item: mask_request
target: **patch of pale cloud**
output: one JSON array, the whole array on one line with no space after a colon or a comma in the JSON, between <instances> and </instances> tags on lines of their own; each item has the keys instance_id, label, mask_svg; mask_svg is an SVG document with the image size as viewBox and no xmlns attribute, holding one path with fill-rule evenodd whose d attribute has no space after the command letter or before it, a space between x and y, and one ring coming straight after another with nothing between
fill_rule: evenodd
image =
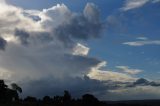
<instances>
[{"instance_id":1,"label":"patch of pale cloud","mask_svg":"<svg viewBox=\"0 0 160 106\"><path fill-rule=\"evenodd\" d=\"M83 56L88 55L89 51L90 48L87 47L79 43L78 43L76 47L75 45L75 48L73 50L73 55L83 55L81 56L85 55Z\"/></svg>"},{"instance_id":2,"label":"patch of pale cloud","mask_svg":"<svg viewBox=\"0 0 160 106\"><path fill-rule=\"evenodd\" d=\"M4 0L0 0L0 3L6 3L6 1Z\"/></svg>"},{"instance_id":3,"label":"patch of pale cloud","mask_svg":"<svg viewBox=\"0 0 160 106\"><path fill-rule=\"evenodd\" d=\"M126 42L122 43L125 45L134 46L138 46L151 45L160 45L160 40L147 40L143 41L136 41Z\"/></svg>"},{"instance_id":4,"label":"patch of pale cloud","mask_svg":"<svg viewBox=\"0 0 160 106\"><path fill-rule=\"evenodd\" d=\"M126 0L124 6L120 9L123 11L133 10L134 9L139 8L150 2L151 3L156 3L160 2L160 0Z\"/></svg>"},{"instance_id":5,"label":"patch of pale cloud","mask_svg":"<svg viewBox=\"0 0 160 106\"><path fill-rule=\"evenodd\" d=\"M92 3L88 3L85 8L83 12L84 16L85 17L90 21L94 21L94 23L99 23L98 19L99 21L99 14L100 16L99 11L99 10L97 6L96 5Z\"/></svg>"},{"instance_id":6,"label":"patch of pale cloud","mask_svg":"<svg viewBox=\"0 0 160 106\"><path fill-rule=\"evenodd\" d=\"M57 5L47 9L43 9L43 11L39 13L39 17L41 18L41 23L46 29L51 30L52 30L58 26L66 21L69 21L71 17L72 13L68 8L66 5L62 4L57 4Z\"/></svg>"},{"instance_id":7,"label":"patch of pale cloud","mask_svg":"<svg viewBox=\"0 0 160 106\"><path fill-rule=\"evenodd\" d=\"M1 36L2 37L6 40L13 41L14 43L14 39L16 43L16 40L18 40L13 38L15 38L14 33L16 28L18 29L22 29L30 32L31 31L41 31L43 30L42 26L38 23L35 22L29 18L24 16L23 11L25 11L21 8L17 7L7 4L4 2L2 3L0 3L0 10L1 8L0 14L1 18L0 16L0 30L1 28L0 32Z\"/></svg>"},{"instance_id":8,"label":"patch of pale cloud","mask_svg":"<svg viewBox=\"0 0 160 106\"><path fill-rule=\"evenodd\" d=\"M121 73L117 72L109 71L100 71L94 70L96 71L91 71L88 75L90 78L99 80L104 81L110 80L115 81L122 81L120 82L132 81L136 79L137 78L133 78L133 77L126 74Z\"/></svg>"},{"instance_id":9,"label":"patch of pale cloud","mask_svg":"<svg viewBox=\"0 0 160 106\"><path fill-rule=\"evenodd\" d=\"M2 68L0 68L0 78L6 80L8 80L11 76L13 73L9 71Z\"/></svg>"},{"instance_id":10,"label":"patch of pale cloud","mask_svg":"<svg viewBox=\"0 0 160 106\"><path fill-rule=\"evenodd\" d=\"M105 70L101 70L102 67L106 66L106 62L103 62L101 63L95 67L92 67L91 71L88 73L88 75L90 78L95 79L102 81L109 81L107 80L116 81L124 82L133 81L137 79L133 77L124 73L109 71Z\"/></svg>"},{"instance_id":11,"label":"patch of pale cloud","mask_svg":"<svg viewBox=\"0 0 160 106\"><path fill-rule=\"evenodd\" d=\"M124 11L126 11L130 10L141 7L148 2L150 1L148 0L126 0L124 6L125 7L120 8Z\"/></svg>"},{"instance_id":12,"label":"patch of pale cloud","mask_svg":"<svg viewBox=\"0 0 160 106\"><path fill-rule=\"evenodd\" d=\"M148 40L148 38L146 37L138 37L135 39L142 40Z\"/></svg>"},{"instance_id":13,"label":"patch of pale cloud","mask_svg":"<svg viewBox=\"0 0 160 106\"><path fill-rule=\"evenodd\" d=\"M127 66L116 66L117 69L121 69L119 70L125 73L133 75L138 74L142 72L143 72L143 70L137 69L132 69Z\"/></svg>"}]
</instances>

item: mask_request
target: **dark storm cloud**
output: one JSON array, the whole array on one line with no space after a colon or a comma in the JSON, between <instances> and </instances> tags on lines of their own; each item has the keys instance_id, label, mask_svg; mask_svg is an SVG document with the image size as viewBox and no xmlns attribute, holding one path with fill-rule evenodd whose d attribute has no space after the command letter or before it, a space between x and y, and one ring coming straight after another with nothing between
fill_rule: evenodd
<instances>
[{"instance_id":1,"label":"dark storm cloud","mask_svg":"<svg viewBox=\"0 0 160 106\"><path fill-rule=\"evenodd\" d=\"M75 14L73 13L70 18L65 22L61 24L57 27L54 30L56 37L65 43L71 42L74 40L72 39L79 40L86 40L92 38L97 38L101 36L102 30L104 26L104 22L103 22L100 20L98 8L93 4L92 3L88 3L85 8L83 13L81 14Z\"/></svg>"},{"instance_id":2,"label":"dark storm cloud","mask_svg":"<svg viewBox=\"0 0 160 106\"><path fill-rule=\"evenodd\" d=\"M30 37L29 33L23 30L17 29L15 29L15 36L17 36L20 40L23 45L27 45L28 43L28 38Z\"/></svg>"},{"instance_id":3,"label":"dark storm cloud","mask_svg":"<svg viewBox=\"0 0 160 106\"><path fill-rule=\"evenodd\" d=\"M56 33L56 36L57 34L60 38L63 37L61 38L65 37L63 38L69 37L67 38L71 37L77 39L79 39L86 40L90 38L99 37L102 29L103 24L99 21L99 22L94 23L94 21L90 21L87 19L82 15L77 15L73 17L69 22L70 23L63 24L59 26L59 27L55 29Z\"/></svg>"},{"instance_id":4,"label":"dark storm cloud","mask_svg":"<svg viewBox=\"0 0 160 106\"><path fill-rule=\"evenodd\" d=\"M141 78L137 80L132 84L135 85L148 85L150 82L147 80L143 78Z\"/></svg>"},{"instance_id":5,"label":"dark storm cloud","mask_svg":"<svg viewBox=\"0 0 160 106\"><path fill-rule=\"evenodd\" d=\"M85 78L74 77L76 78L68 77L64 79L66 80L55 79L52 77L53 78L49 78L31 81L27 82L27 84L25 85L24 92L27 92L27 96L29 92L29 95L40 97L43 97L45 95L49 95L51 96L58 95L62 94L64 90L69 90L75 97L79 97L85 93L95 93L99 96L98 94L101 92L105 93L106 90L111 89L111 86L109 89L109 87L106 83L106 85L100 81L92 79L86 76L83 77ZM29 85L29 86L25 86L27 85Z\"/></svg>"},{"instance_id":6,"label":"dark storm cloud","mask_svg":"<svg viewBox=\"0 0 160 106\"><path fill-rule=\"evenodd\" d=\"M142 86L151 86L156 87L160 86L160 83L153 81L148 81L147 79L141 78L139 79L138 79L134 82L132 83L127 85L127 87L131 87Z\"/></svg>"},{"instance_id":7,"label":"dark storm cloud","mask_svg":"<svg viewBox=\"0 0 160 106\"><path fill-rule=\"evenodd\" d=\"M5 50L7 43L6 39L5 41L1 36L0 39L0 50Z\"/></svg>"},{"instance_id":8,"label":"dark storm cloud","mask_svg":"<svg viewBox=\"0 0 160 106\"><path fill-rule=\"evenodd\" d=\"M67 64L66 65L72 64L72 66L71 66L73 70L77 70L75 71L80 72L78 70L80 69L82 71L91 70L88 68L90 68L97 65L98 64L102 62L102 61L95 58L90 57L86 56L72 55L67 55L69 54L65 55L65 59L69 61L65 63ZM76 63L73 62L76 61ZM80 65L75 65L78 64Z\"/></svg>"}]
</instances>

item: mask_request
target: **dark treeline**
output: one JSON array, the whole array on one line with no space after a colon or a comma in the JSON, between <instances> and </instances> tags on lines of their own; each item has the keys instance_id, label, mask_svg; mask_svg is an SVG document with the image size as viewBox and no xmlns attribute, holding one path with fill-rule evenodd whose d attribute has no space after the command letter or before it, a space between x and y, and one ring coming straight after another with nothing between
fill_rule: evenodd
<instances>
[{"instance_id":1,"label":"dark treeline","mask_svg":"<svg viewBox=\"0 0 160 106\"><path fill-rule=\"evenodd\" d=\"M45 96L41 99L36 99L38 98L29 96L23 99L19 98L19 93L22 93L22 89L16 84L15 83L11 84L11 88L10 88L5 84L3 80L0 80L0 106L152 106L150 105L142 105L134 104L116 103L110 103L99 101L97 98L90 94L85 94L80 98L78 99L72 98L71 94L67 91L64 91L64 95L62 96L55 96L51 97L49 96Z\"/></svg>"}]
</instances>

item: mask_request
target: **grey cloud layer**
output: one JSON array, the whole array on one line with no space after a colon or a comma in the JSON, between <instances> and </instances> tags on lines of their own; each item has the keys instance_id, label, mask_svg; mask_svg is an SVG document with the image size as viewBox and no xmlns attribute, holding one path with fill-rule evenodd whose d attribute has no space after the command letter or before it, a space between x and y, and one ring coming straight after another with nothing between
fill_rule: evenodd
<instances>
[{"instance_id":1,"label":"grey cloud layer","mask_svg":"<svg viewBox=\"0 0 160 106\"><path fill-rule=\"evenodd\" d=\"M64 81L65 80L54 79L53 77L51 78L30 81L25 83L24 88L25 94L23 95L28 95L28 94L40 97L43 97L43 95L49 95L51 96L57 94L57 95L61 95L62 94L64 89L66 89L70 91L73 95L71 96L78 97L84 94L84 92L87 93L91 93L95 95L101 99L104 100L108 99L109 100L120 100L133 98L137 97L134 95L139 95L139 98L136 99L139 99L144 98L143 93L148 94L144 97L146 98L150 98L151 94L153 99L153 94L157 92L152 90L157 89L159 89L160 84L157 83L159 82L149 81L147 80L142 78L137 80L133 82L129 82L111 81L101 81L88 78L90 77L85 76L82 78L78 78L80 77L74 78L69 77ZM150 93L149 91L150 90L153 91L154 92ZM30 89L30 86L35 86L31 88L33 89ZM132 91L131 95L128 91ZM150 89L148 90L143 88L148 88ZM37 89L39 90L37 93ZM57 82L58 80L58 84Z\"/></svg>"}]
</instances>

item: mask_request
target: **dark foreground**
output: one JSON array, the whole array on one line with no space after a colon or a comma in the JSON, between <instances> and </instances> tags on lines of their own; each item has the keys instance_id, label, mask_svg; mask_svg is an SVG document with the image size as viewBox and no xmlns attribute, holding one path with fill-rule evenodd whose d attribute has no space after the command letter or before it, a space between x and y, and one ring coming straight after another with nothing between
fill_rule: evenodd
<instances>
[{"instance_id":1,"label":"dark foreground","mask_svg":"<svg viewBox=\"0 0 160 106\"><path fill-rule=\"evenodd\" d=\"M80 100L72 100L69 102L60 102L50 101L40 100L34 101L33 98L30 98L30 100L23 101L19 101L7 103L0 103L0 106L160 106L160 100L141 100L125 101L110 101L106 102L96 101L85 101L78 99Z\"/></svg>"},{"instance_id":2,"label":"dark foreground","mask_svg":"<svg viewBox=\"0 0 160 106\"><path fill-rule=\"evenodd\" d=\"M91 94L85 94L81 96L83 97L76 99L78 98L73 98L69 92L68 91L64 91L64 95L62 96L55 96L51 97L49 96L45 96L41 99L36 99L38 98L29 96L23 99L19 98L19 93L22 93L22 89L16 84L15 83L11 84L12 88L8 88L8 87L4 82L3 80L0 80L0 106L160 106L160 100L149 100L131 101L111 101L105 102L99 101L96 97Z\"/></svg>"}]
</instances>

